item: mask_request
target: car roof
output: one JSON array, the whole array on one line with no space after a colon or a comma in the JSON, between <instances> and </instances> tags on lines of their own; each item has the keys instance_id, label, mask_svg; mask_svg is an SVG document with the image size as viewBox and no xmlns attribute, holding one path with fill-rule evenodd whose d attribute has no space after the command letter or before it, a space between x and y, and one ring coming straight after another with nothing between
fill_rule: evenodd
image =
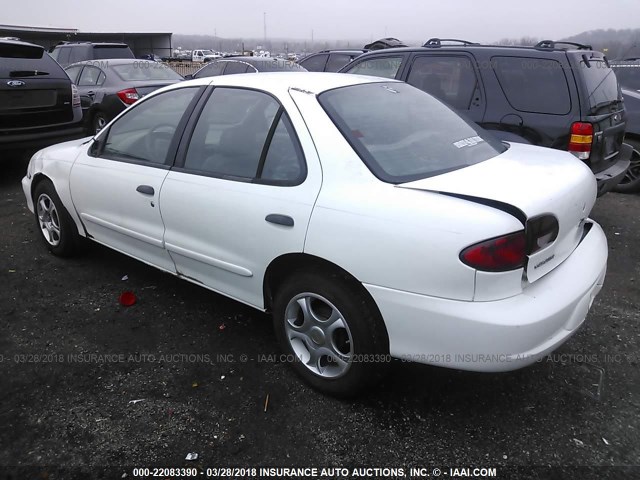
<instances>
[{"instance_id":1,"label":"car roof","mask_svg":"<svg viewBox=\"0 0 640 480\"><path fill-rule=\"evenodd\" d=\"M361 84L384 82L400 83L400 81L362 75L318 72L265 72L258 75L243 74L225 75L201 78L178 83L174 88L189 86L201 86L208 85L253 88L274 92L286 93L289 89L294 89L308 93L317 94L337 88Z\"/></svg>"},{"instance_id":2,"label":"car roof","mask_svg":"<svg viewBox=\"0 0 640 480\"><path fill-rule=\"evenodd\" d=\"M43 49L45 48L40 45L34 44L29 42L21 41L23 40L4 39L0 39L0 43L8 45L26 46L39 48L45 50Z\"/></svg>"},{"instance_id":3,"label":"car roof","mask_svg":"<svg viewBox=\"0 0 640 480\"><path fill-rule=\"evenodd\" d=\"M112 42L94 42L84 41L82 42L66 42L57 44L54 48L63 47L69 47L81 45L82 46L90 46L111 47L109 46L116 47L128 47L128 45L124 43Z\"/></svg>"},{"instance_id":4,"label":"car roof","mask_svg":"<svg viewBox=\"0 0 640 480\"><path fill-rule=\"evenodd\" d=\"M158 63L151 60L128 58L117 58L113 59L109 58L107 59L101 59L87 60L79 62L76 62L65 67L65 69L74 66L89 65L96 66L100 68L104 67L106 62L106 66L115 65L138 64L156 64Z\"/></svg>"},{"instance_id":5,"label":"car roof","mask_svg":"<svg viewBox=\"0 0 640 480\"><path fill-rule=\"evenodd\" d=\"M276 57L267 57L245 56L230 56L218 59L215 61L240 61L254 65L269 63L274 62L278 62L285 63L283 62L291 63L291 61L289 60Z\"/></svg>"}]
</instances>

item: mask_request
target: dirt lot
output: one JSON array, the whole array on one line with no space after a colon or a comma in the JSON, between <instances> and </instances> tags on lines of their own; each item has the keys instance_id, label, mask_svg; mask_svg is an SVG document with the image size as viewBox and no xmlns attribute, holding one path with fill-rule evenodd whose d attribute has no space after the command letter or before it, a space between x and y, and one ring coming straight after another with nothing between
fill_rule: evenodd
<instances>
[{"instance_id":1,"label":"dirt lot","mask_svg":"<svg viewBox=\"0 0 640 480\"><path fill-rule=\"evenodd\" d=\"M598 201L593 217L603 225L610 243L609 271L605 286L581 330L553 356L524 370L501 374L478 374L397 362L385 383L362 399L348 402L327 398L302 385L286 365L269 357L278 354L268 316L96 245L80 257L64 261L47 253L39 238L19 185L27 160L3 156L0 173L0 466L116 466L115 472L127 472L123 466L342 466L347 465L409 467L485 466L498 468L520 466L640 466L640 277L639 273L640 195L609 194ZM603 468L598 471L599 478L640 478L640 468L626 470ZM139 302L131 308L120 307L117 296L124 290L135 291ZM200 454L195 462L184 461L188 452Z\"/></svg>"}]
</instances>

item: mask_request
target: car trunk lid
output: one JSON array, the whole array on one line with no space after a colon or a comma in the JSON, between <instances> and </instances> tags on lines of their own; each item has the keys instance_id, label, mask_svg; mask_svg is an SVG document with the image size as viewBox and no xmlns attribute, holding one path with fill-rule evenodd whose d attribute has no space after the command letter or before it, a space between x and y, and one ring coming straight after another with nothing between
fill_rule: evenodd
<instances>
[{"instance_id":1,"label":"car trunk lid","mask_svg":"<svg viewBox=\"0 0 640 480\"><path fill-rule=\"evenodd\" d=\"M526 268L526 277L529 282L534 282L563 262L581 241L586 220L595 202L596 196L596 183L591 171L570 154L521 144L512 144L507 151L489 160L444 174L398 185L398 187L429 191L454 196L478 203L485 204L504 211L516 217L522 222L528 235L536 218L545 215L552 215L558 220L558 233L556 239L548 246L528 256Z\"/></svg>"}]
</instances>

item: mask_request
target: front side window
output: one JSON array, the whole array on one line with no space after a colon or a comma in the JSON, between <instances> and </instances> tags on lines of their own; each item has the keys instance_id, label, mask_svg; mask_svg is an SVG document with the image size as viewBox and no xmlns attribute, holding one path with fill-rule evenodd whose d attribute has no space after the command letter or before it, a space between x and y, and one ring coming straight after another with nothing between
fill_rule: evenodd
<instances>
[{"instance_id":1,"label":"front side window","mask_svg":"<svg viewBox=\"0 0 640 480\"><path fill-rule=\"evenodd\" d=\"M395 79L402 62L402 57L376 57L358 63L349 69L347 73L373 76L382 77L391 79Z\"/></svg>"},{"instance_id":2,"label":"front side window","mask_svg":"<svg viewBox=\"0 0 640 480\"><path fill-rule=\"evenodd\" d=\"M454 108L460 110L469 110L473 96L477 87L477 77L471 62L467 57L459 56L446 57L438 56L419 56L413 63L407 82L445 102Z\"/></svg>"},{"instance_id":3,"label":"front side window","mask_svg":"<svg viewBox=\"0 0 640 480\"><path fill-rule=\"evenodd\" d=\"M135 163L164 164L167 160L170 145L179 124L189 105L199 90L195 87L172 90L156 95L136 105L109 128L100 156L111 159L130 161Z\"/></svg>"},{"instance_id":4,"label":"front side window","mask_svg":"<svg viewBox=\"0 0 640 480\"><path fill-rule=\"evenodd\" d=\"M346 139L373 173L382 180L391 183L402 183L437 175L478 163L495 157L507 148L474 123L466 121L448 107L422 91L404 83L394 82L353 85L324 92L319 97L320 103Z\"/></svg>"},{"instance_id":5,"label":"front side window","mask_svg":"<svg viewBox=\"0 0 640 480\"><path fill-rule=\"evenodd\" d=\"M290 120L279 103L272 97L264 93L253 90L230 88L216 88L207 102L194 129L185 159L184 168L190 172L237 180L260 180L264 183L299 183L305 172L302 153Z\"/></svg>"},{"instance_id":6,"label":"front side window","mask_svg":"<svg viewBox=\"0 0 640 480\"><path fill-rule=\"evenodd\" d=\"M492 62L494 70L503 91L509 103L514 109L523 112L564 115L571 111L571 98L566 76L562 64L555 60L537 58L515 57L493 57Z\"/></svg>"}]
</instances>

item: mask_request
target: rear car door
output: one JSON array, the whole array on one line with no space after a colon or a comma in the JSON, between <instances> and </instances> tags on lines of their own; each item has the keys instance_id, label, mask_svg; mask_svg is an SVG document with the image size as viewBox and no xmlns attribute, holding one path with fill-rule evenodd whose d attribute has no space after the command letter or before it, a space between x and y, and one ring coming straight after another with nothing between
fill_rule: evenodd
<instances>
[{"instance_id":1,"label":"rear car door","mask_svg":"<svg viewBox=\"0 0 640 480\"><path fill-rule=\"evenodd\" d=\"M193 104L201 91L197 86L168 91L148 99L129 110L100 135L87 150L79 155L72 168L70 178L70 191L75 208L89 236L98 242L165 270L175 272L174 264L164 247L163 237L164 229L159 202L159 193L173 160L176 145Z\"/></svg>"},{"instance_id":2,"label":"rear car door","mask_svg":"<svg viewBox=\"0 0 640 480\"><path fill-rule=\"evenodd\" d=\"M471 55L463 52L435 54L415 55L411 60L410 66L406 76L406 82L432 95L445 103L457 111L463 113L476 122L482 122L485 110L486 102L476 63Z\"/></svg>"},{"instance_id":3,"label":"rear car door","mask_svg":"<svg viewBox=\"0 0 640 480\"><path fill-rule=\"evenodd\" d=\"M263 307L263 280L266 268L273 259L284 254L302 252L309 218L322 181L319 163L312 141L300 114L290 98L277 99L261 91L236 88L217 87L208 99L195 123L192 133L188 130L180 147L176 164L164 182L160 198L166 231L164 241L180 276L259 308Z\"/></svg>"},{"instance_id":4,"label":"rear car door","mask_svg":"<svg viewBox=\"0 0 640 480\"><path fill-rule=\"evenodd\" d=\"M78 79L77 85L80 97L84 116L86 113L97 99L99 100L102 96L102 85L104 84L106 77L105 73L100 68L90 65L85 65Z\"/></svg>"}]
</instances>

